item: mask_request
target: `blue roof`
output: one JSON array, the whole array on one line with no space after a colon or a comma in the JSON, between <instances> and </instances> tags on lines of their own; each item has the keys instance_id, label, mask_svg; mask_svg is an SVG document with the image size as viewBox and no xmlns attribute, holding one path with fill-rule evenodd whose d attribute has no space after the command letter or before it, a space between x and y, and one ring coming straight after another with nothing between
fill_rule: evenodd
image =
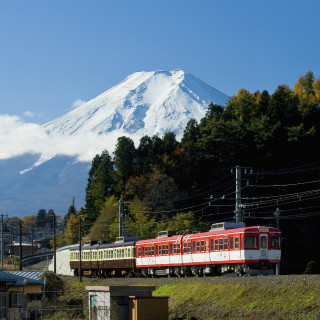
<instances>
[{"instance_id":1,"label":"blue roof","mask_svg":"<svg viewBox=\"0 0 320 320\"><path fill-rule=\"evenodd\" d=\"M11 282L13 286L32 285L43 285L44 281L40 280L44 272L42 271L0 271L0 282L7 282L5 283ZM40 275L41 272L41 277Z\"/></svg>"}]
</instances>

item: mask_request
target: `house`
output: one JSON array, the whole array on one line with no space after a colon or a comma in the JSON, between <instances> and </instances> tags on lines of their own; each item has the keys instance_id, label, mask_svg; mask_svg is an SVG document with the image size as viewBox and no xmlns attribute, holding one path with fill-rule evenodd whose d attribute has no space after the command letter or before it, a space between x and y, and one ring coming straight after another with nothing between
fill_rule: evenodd
<instances>
[{"instance_id":1,"label":"house","mask_svg":"<svg viewBox=\"0 0 320 320\"><path fill-rule=\"evenodd\" d=\"M43 303L44 288L48 277L50 277L50 273L48 274L43 271L0 271L0 320L35 319L34 313L39 313Z\"/></svg>"}]
</instances>

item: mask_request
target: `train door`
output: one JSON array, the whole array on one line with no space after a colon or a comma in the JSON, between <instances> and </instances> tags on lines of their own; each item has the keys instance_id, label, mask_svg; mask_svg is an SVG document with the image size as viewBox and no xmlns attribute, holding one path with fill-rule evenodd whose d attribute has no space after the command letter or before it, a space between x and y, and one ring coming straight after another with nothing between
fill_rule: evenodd
<instances>
[{"instance_id":1,"label":"train door","mask_svg":"<svg viewBox=\"0 0 320 320\"><path fill-rule=\"evenodd\" d=\"M260 259L268 259L268 235L266 234L260 234Z\"/></svg>"}]
</instances>

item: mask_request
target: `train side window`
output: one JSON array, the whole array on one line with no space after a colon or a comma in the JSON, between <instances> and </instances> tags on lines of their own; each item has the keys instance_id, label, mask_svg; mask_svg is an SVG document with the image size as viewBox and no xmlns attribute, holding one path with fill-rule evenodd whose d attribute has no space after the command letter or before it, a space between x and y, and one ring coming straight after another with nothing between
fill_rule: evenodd
<instances>
[{"instance_id":1,"label":"train side window","mask_svg":"<svg viewBox=\"0 0 320 320\"><path fill-rule=\"evenodd\" d=\"M177 244L177 253L180 254L180 244Z\"/></svg>"},{"instance_id":2,"label":"train side window","mask_svg":"<svg viewBox=\"0 0 320 320\"><path fill-rule=\"evenodd\" d=\"M145 247L142 247L142 256L145 256Z\"/></svg>"},{"instance_id":3,"label":"train side window","mask_svg":"<svg viewBox=\"0 0 320 320\"><path fill-rule=\"evenodd\" d=\"M279 237L271 237L270 243L270 247L273 249L280 249L281 247L281 238Z\"/></svg>"},{"instance_id":4,"label":"train side window","mask_svg":"<svg viewBox=\"0 0 320 320\"><path fill-rule=\"evenodd\" d=\"M166 255L166 245L163 245L162 250L163 255Z\"/></svg>"},{"instance_id":5,"label":"train side window","mask_svg":"<svg viewBox=\"0 0 320 320\"><path fill-rule=\"evenodd\" d=\"M155 253L157 257L158 254L158 245L155 245L155 248L156 252Z\"/></svg>"},{"instance_id":6,"label":"train side window","mask_svg":"<svg viewBox=\"0 0 320 320\"><path fill-rule=\"evenodd\" d=\"M200 252L200 241L197 241L197 252Z\"/></svg>"},{"instance_id":7,"label":"train side window","mask_svg":"<svg viewBox=\"0 0 320 320\"><path fill-rule=\"evenodd\" d=\"M187 253L187 242L184 242L183 247L184 254Z\"/></svg>"},{"instance_id":8,"label":"train side window","mask_svg":"<svg viewBox=\"0 0 320 320\"><path fill-rule=\"evenodd\" d=\"M196 246L195 241L191 242L193 243L193 250L191 251L195 252L196 250Z\"/></svg>"},{"instance_id":9,"label":"train side window","mask_svg":"<svg viewBox=\"0 0 320 320\"><path fill-rule=\"evenodd\" d=\"M213 251L214 249L214 239L211 239L210 242L210 250Z\"/></svg>"},{"instance_id":10,"label":"train side window","mask_svg":"<svg viewBox=\"0 0 320 320\"><path fill-rule=\"evenodd\" d=\"M173 254L173 245L174 244L170 243L170 254Z\"/></svg>"},{"instance_id":11,"label":"train side window","mask_svg":"<svg viewBox=\"0 0 320 320\"><path fill-rule=\"evenodd\" d=\"M228 238L224 238L224 250L228 250Z\"/></svg>"},{"instance_id":12,"label":"train side window","mask_svg":"<svg viewBox=\"0 0 320 320\"><path fill-rule=\"evenodd\" d=\"M206 251L204 249L204 240L201 240L201 252L202 252Z\"/></svg>"},{"instance_id":13,"label":"train side window","mask_svg":"<svg viewBox=\"0 0 320 320\"><path fill-rule=\"evenodd\" d=\"M154 256L154 246L152 246L152 256Z\"/></svg>"},{"instance_id":14,"label":"train side window","mask_svg":"<svg viewBox=\"0 0 320 320\"><path fill-rule=\"evenodd\" d=\"M135 251L133 246L132 251L132 257L135 258Z\"/></svg>"},{"instance_id":15,"label":"train side window","mask_svg":"<svg viewBox=\"0 0 320 320\"><path fill-rule=\"evenodd\" d=\"M219 244L218 239L216 239L214 240L215 244L215 251L218 251L219 249Z\"/></svg>"},{"instance_id":16,"label":"train side window","mask_svg":"<svg viewBox=\"0 0 320 320\"><path fill-rule=\"evenodd\" d=\"M159 254L161 257L162 253L162 247L163 246L159 245Z\"/></svg>"},{"instance_id":17,"label":"train side window","mask_svg":"<svg viewBox=\"0 0 320 320\"><path fill-rule=\"evenodd\" d=\"M168 243L166 246L166 255L168 255Z\"/></svg>"},{"instance_id":18,"label":"train side window","mask_svg":"<svg viewBox=\"0 0 320 320\"><path fill-rule=\"evenodd\" d=\"M176 254L177 253L176 250L176 244L174 244L173 247L173 253Z\"/></svg>"},{"instance_id":19,"label":"train side window","mask_svg":"<svg viewBox=\"0 0 320 320\"><path fill-rule=\"evenodd\" d=\"M243 239L243 248L248 249L252 249L257 248L257 237L253 236L245 236Z\"/></svg>"},{"instance_id":20,"label":"train side window","mask_svg":"<svg viewBox=\"0 0 320 320\"><path fill-rule=\"evenodd\" d=\"M219 249L220 251L223 250L223 238L220 238L219 241Z\"/></svg>"},{"instance_id":21,"label":"train side window","mask_svg":"<svg viewBox=\"0 0 320 320\"><path fill-rule=\"evenodd\" d=\"M208 252L209 250L209 240L205 240L205 251Z\"/></svg>"},{"instance_id":22,"label":"train side window","mask_svg":"<svg viewBox=\"0 0 320 320\"><path fill-rule=\"evenodd\" d=\"M230 249L231 251L233 248L233 237L230 237L229 243Z\"/></svg>"},{"instance_id":23,"label":"train side window","mask_svg":"<svg viewBox=\"0 0 320 320\"><path fill-rule=\"evenodd\" d=\"M239 249L239 237L235 237L235 241L234 239L235 245L235 249Z\"/></svg>"},{"instance_id":24,"label":"train side window","mask_svg":"<svg viewBox=\"0 0 320 320\"><path fill-rule=\"evenodd\" d=\"M188 253L191 253L191 242L188 242Z\"/></svg>"}]
</instances>

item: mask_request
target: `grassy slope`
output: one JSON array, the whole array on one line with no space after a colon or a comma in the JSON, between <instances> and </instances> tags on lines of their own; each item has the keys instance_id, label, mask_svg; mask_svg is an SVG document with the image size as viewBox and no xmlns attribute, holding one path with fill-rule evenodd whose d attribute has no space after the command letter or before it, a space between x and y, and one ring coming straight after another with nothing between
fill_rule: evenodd
<instances>
[{"instance_id":1,"label":"grassy slope","mask_svg":"<svg viewBox=\"0 0 320 320\"><path fill-rule=\"evenodd\" d=\"M66 293L65 298L69 300L74 292L75 297L82 298L87 305L87 293L85 290L85 285L149 285L156 286L157 290L152 294L155 296L170 296L169 305L171 318L175 317L194 316L198 319L209 319L211 314L215 314L220 311L222 315L232 310L242 314L244 319L249 315L253 319L259 318L259 315L264 317L270 314L270 320L273 312L291 313L308 312L320 313L320 275L301 276L293 275L291 276L247 277L228 277L194 278L130 279L84 279L83 283L78 283L76 278L68 279L66 283Z\"/></svg>"}]
</instances>

